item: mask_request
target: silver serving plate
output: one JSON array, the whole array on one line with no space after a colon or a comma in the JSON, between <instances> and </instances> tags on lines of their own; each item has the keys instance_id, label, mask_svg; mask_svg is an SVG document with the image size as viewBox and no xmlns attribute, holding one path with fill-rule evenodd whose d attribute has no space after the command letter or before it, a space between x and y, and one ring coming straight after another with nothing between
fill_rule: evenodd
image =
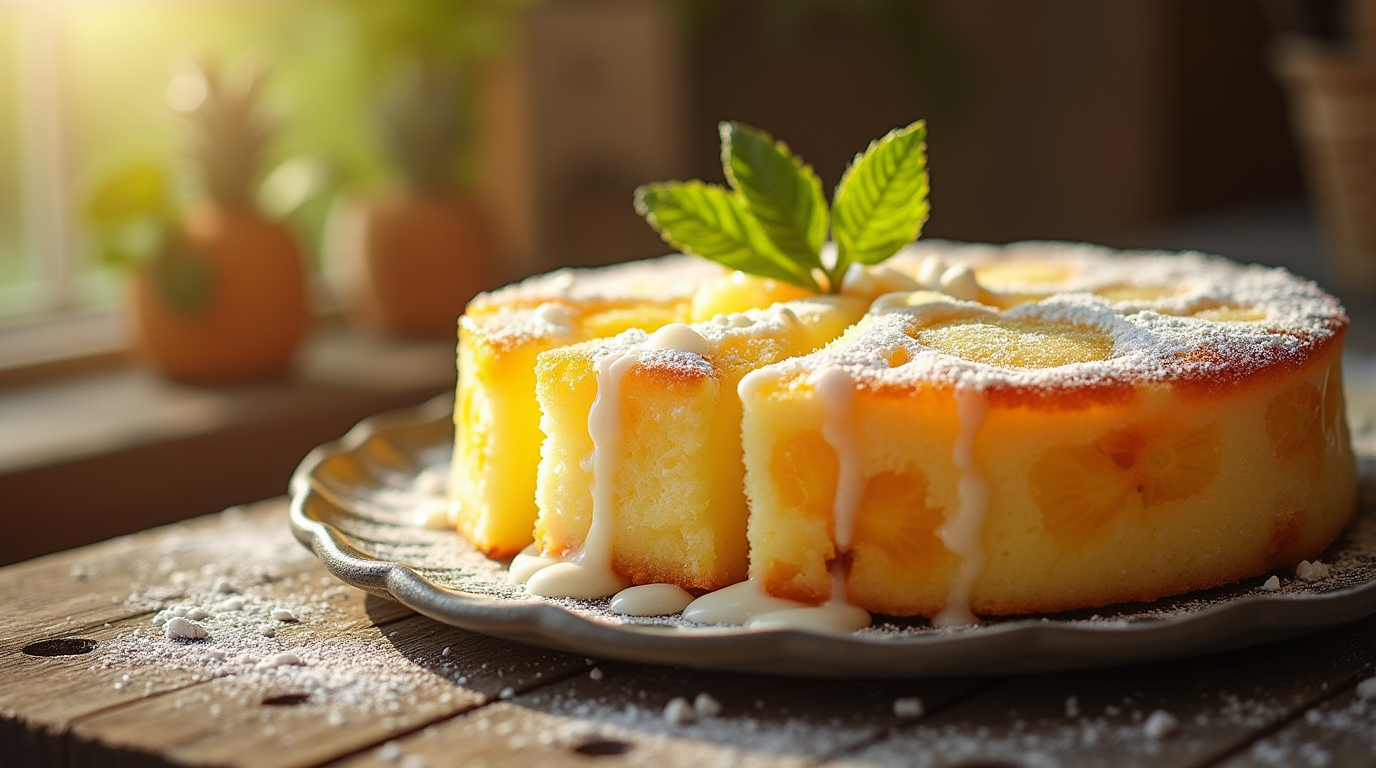
<instances>
[{"instance_id":1,"label":"silver serving plate","mask_svg":"<svg viewBox=\"0 0 1376 768\"><path fill-rule=\"evenodd\" d=\"M934 629L925 621L876 616L876 626L847 636L792 630L759 630L690 624L677 617L634 619L607 613L605 601L548 600L531 596L506 581L506 564L485 558L452 531L428 529L412 522L417 506L438 501L417 486L436 487L450 461L453 435L452 398L442 397L415 408L368 418L340 439L317 448L307 456L291 479L291 523L294 533L339 579L369 592L399 602L439 622L501 638L602 658L732 671L828 677L925 677L1022 673L1106 666L1210 653L1262 643L1348 622L1376 613L1376 517L1367 494L1371 472L1363 466L1363 508L1347 533L1322 558L1332 566L1332 577L1310 583L1281 572L1282 589L1271 592L1260 589L1264 577L1157 602L1062 614L1001 618L970 628Z\"/></svg>"}]
</instances>

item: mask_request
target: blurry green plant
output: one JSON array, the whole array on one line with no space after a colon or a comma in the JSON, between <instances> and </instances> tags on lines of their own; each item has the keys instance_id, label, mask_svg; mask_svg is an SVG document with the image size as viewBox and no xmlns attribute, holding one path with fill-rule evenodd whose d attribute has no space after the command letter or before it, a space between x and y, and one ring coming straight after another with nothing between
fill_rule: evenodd
<instances>
[{"instance_id":1,"label":"blurry green plant","mask_svg":"<svg viewBox=\"0 0 1376 768\"><path fill-rule=\"evenodd\" d=\"M99 239L101 262L114 267L130 267L150 259L165 248L169 233L173 231L178 221L179 212L172 201L167 175L162 165L150 160L142 160L118 170L99 182L90 197L85 210L85 218Z\"/></svg>"},{"instance_id":2,"label":"blurry green plant","mask_svg":"<svg viewBox=\"0 0 1376 768\"><path fill-rule=\"evenodd\" d=\"M375 141L396 184L338 195L331 207L322 246L323 264L348 317L391 335L453 337L455 319L475 293L495 287L497 250L484 207L467 192L475 172L476 94L483 67L514 46L521 12L534 0L348 0L357 30Z\"/></svg>"},{"instance_id":3,"label":"blurry green plant","mask_svg":"<svg viewBox=\"0 0 1376 768\"><path fill-rule=\"evenodd\" d=\"M374 79L374 125L387 158L407 188L427 191L461 186L471 177L475 79L484 64L510 50L515 43L520 14L537 0L350 0L359 28L361 53Z\"/></svg>"},{"instance_id":4,"label":"blurry green plant","mask_svg":"<svg viewBox=\"0 0 1376 768\"><path fill-rule=\"evenodd\" d=\"M124 269L135 269L147 264L159 295L168 306L184 314L192 314L204 305L213 291L215 279L214 272L204 260L185 250L180 236L181 210L174 200L166 170L157 163L145 160L134 163L111 174L96 187L86 208L86 218L97 238L101 261L107 265Z\"/></svg>"},{"instance_id":5,"label":"blurry green plant","mask_svg":"<svg viewBox=\"0 0 1376 768\"><path fill-rule=\"evenodd\" d=\"M533 5L535 0L361 0L349 0L361 30L362 54L369 59L372 70L382 73L388 65L399 59L415 57L428 66L443 63L460 64L489 59L509 50L515 38L519 12Z\"/></svg>"},{"instance_id":6,"label":"blurry green plant","mask_svg":"<svg viewBox=\"0 0 1376 768\"><path fill-rule=\"evenodd\" d=\"M175 75L168 90L169 107L188 116L191 132L188 163L199 186L199 194L227 209L264 212L270 219L283 219L328 188L331 175L328 165L319 159L303 156L290 158L260 177L265 145L273 130L256 112L259 77L255 74L242 83L229 83L215 67L204 66ZM88 200L84 217L96 237L101 263L117 268L132 269L148 265L161 298L171 307L189 315L203 306L214 288L215 274L206 261L186 247L182 233L185 205L177 193L171 173L159 162L144 158L116 170L97 182Z\"/></svg>"}]
</instances>

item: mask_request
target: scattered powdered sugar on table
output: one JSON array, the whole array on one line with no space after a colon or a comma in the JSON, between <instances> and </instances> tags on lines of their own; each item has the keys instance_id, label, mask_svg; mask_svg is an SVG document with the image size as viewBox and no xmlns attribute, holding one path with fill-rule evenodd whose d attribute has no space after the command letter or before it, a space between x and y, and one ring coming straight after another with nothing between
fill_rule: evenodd
<instances>
[{"instance_id":1,"label":"scattered powdered sugar on table","mask_svg":"<svg viewBox=\"0 0 1376 768\"><path fill-rule=\"evenodd\" d=\"M906 697L904 698L896 699L893 704L893 713L897 716L903 718L919 718L924 712L924 707L920 698L914 697Z\"/></svg>"},{"instance_id":2,"label":"scattered powdered sugar on table","mask_svg":"<svg viewBox=\"0 0 1376 768\"><path fill-rule=\"evenodd\" d=\"M1162 739L1175 732L1179 726L1179 722L1174 715L1163 710L1155 710L1147 719L1143 727L1144 732L1150 739Z\"/></svg>"},{"instance_id":3,"label":"scattered powdered sugar on table","mask_svg":"<svg viewBox=\"0 0 1376 768\"><path fill-rule=\"evenodd\" d=\"M621 688L604 694L560 688L536 691L517 700L526 711L551 715L548 719L522 717L520 726L527 731L516 731L514 722L485 726L482 712L475 715L475 724L480 730L499 729L517 739L535 738L541 744L573 744L594 740L619 740L639 744L653 744L671 739L688 739L696 743L713 743L726 747L728 760L739 759L746 744L750 754L781 754L820 755L844 750L878 734L886 727L867 713L851 713L854 717L819 720L808 715L816 704L799 700L795 709L773 706L745 711L727 710L709 692L700 692L690 701L687 696L669 696L654 690L649 680L640 680L647 687L638 691Z\"/></svg>"},{"instance_id":4,"label":"scattered powdered sugar on table","mask_svg":"<svg viewBox=\"0 0 1376 768\"><path fill-rule=\"evenodd\" d=\"M466 680L461 669L438 658L431 662L404 655L383 633L357 622L357 609L346 610L342 604L360 598L358 590L318 573L291 573L313 556L293 540L263 542L249 534L239 536L230 525L211 538L193 533L162 540L148 556L125 604L152 615L127 620L128 629L101 643L92 667L127 671L115 685L120 689L143 686L148 694L167 673L179 673L193 683L223 678L245 702L256 706L265 698L286 694L312 706L329 707L328 724L339 729L364 717L383 724L417 708L445 707L454 700L455 682ZM215 558L215 562L183 570L180 563ZM209 715L217 716L225 707L207 702Z\"/></svg>"},{"instance_id":5,"label":"scattered powdered sugar on table","mask_svg":"<svg viewBox=\"0 0 1376 768\"><path fill-rule=\"evenodd\" d=\"M675 697L668 702L663 711L663 718L671 724L680 725L695 722L697 717L692 705L684 697Z\"/></svg>"},{"instance_id":6,"label":"scattered powdered sugar on table","mask_svg":"<svg viewBox=\"0 0 1376 768\"><path fill-rule=\"evenodd\" d=\"M1350 697L1340 696L1306 712L1305 717L1259 740L1250 747L1248 754L1256 764L1275 766L1325 768L1329 766L1370 765L1376 762L1376 692L1376 678L1370 678L1359 683Z\"/></svg>"},{"instance_id":7,"label":"scattered powdered sugar on table","mask_svg":"<svg viewBox=\"0 0 1376 768\"><path fill-rule=\"evenodd\" d=\"M1067 698L1063 715L1053 700L1023 699L1024 704L1041 706L1046 714L1034 715L1011 710L1000 716L994 707L971 713L969 719L940 713L935 717L918 720L870 747L846 756L846 765L924 767L959 765L1014 765L1024 768L1059 768L1072 765L1117 766L1124 754L1155 759L1132 762L1159 765L1186 764L1218 748L1217 733L1253 733L1286 717L1292 704L1264 696L1241 697L1231 691L1202 691L1195 697L1178 699L1189 708L1166 710L1152 704L1143 694L1134 692L1113 700L1114 704L1081 704L1077 696Z\"/></svg>"}]
</instances>

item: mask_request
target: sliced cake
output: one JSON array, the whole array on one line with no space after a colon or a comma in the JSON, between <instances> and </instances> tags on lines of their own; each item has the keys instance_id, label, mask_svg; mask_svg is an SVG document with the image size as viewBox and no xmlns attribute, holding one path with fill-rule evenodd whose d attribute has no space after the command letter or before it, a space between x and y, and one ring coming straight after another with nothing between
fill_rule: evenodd
<instances>
[{"instance_id":1,"label":"sliced cake","mask_svg":"<svg viewBox=\"0 0 1376 768\"><path fill-rule=\"evenodd\" d=\"M535 541L543 554L566 558L588 555L585 541L597 518L611 527L610 568L633 584L667 583L693 589L717 589L745 578L747 568L746 533L747 510L742 483L738 381L758 366L809 353L839 335L866 312L868 297L832 296L785 302L766 310L716 316L713 321L666 328L654 334L631 330L611 339L592 341L552 350L540 356L536 374L544 440L536 498L540 509Z\"/></svg>"},{"instance_id":2,"label":"sliced cake","mask_svg":"<svg viewBox=\"0 0 1376 768\"><path fill-rule=\"evenodd\" d=\"M458 360L459 375L455 409L456 439L450 486L451 507L459 532L490 557L511 558L531 542L536 515L535 488L541 435L535 391L535 361L540 352L585 340L611 336L632 328L652 331L672 322L692 322L805 295L805 291L770 280L729 271L702 259L678 255L598 269L565 269L475 297L459 321Z\"/></svg>"}]
</instances>

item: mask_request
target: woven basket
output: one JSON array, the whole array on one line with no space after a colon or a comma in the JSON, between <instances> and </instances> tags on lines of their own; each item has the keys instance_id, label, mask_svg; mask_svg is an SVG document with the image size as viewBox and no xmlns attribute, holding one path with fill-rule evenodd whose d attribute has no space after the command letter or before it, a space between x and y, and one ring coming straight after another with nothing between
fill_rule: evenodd
<instances>
[{"instance_id":1,"label":"woven basket","mask_svg":"<svg viewBox=\"0 0 1376 768\"><path fill-rule=\"evenodd\" d=\"M1273 65L1288 93L1295 132L1299 138L1311 192L1319 206L1320 221L1329 244L1333 274L1347 290L1376 295L1376 55L1323 47L1303 40L1285 40L1275 47Z\"/></svg>"}]
</instances>

